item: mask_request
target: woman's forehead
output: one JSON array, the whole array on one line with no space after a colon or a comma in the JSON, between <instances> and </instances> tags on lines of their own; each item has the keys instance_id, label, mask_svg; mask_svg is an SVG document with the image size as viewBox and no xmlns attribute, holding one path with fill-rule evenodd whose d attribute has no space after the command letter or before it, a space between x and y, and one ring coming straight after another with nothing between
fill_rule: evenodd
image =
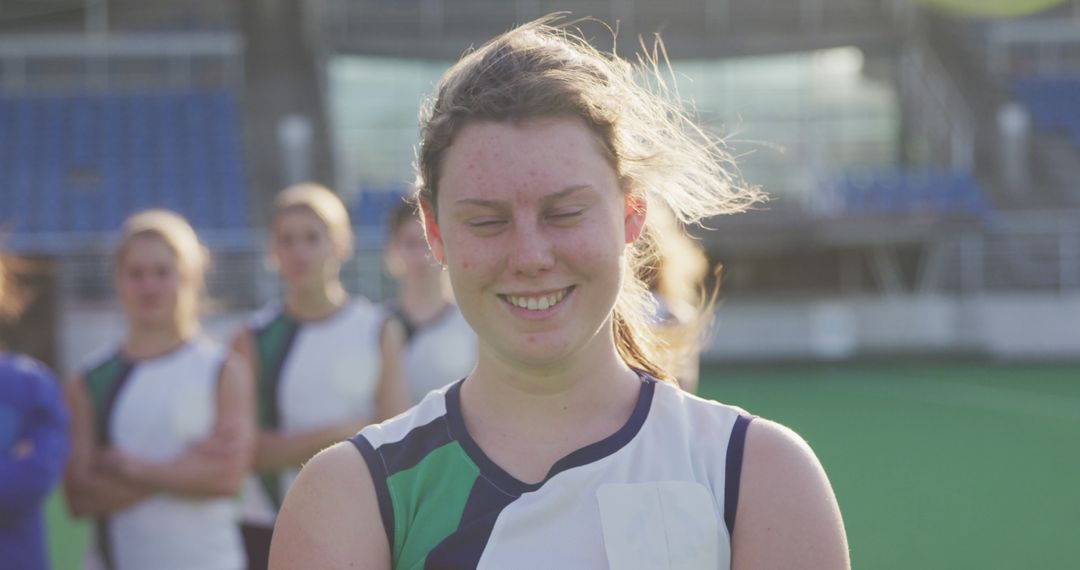
<instances>
[{"instance_id":1,"label":"woman's forehead","mask_svg":"<svg viewBox=\"0 0 1080 570\"><path fill-rule=\"evenodd\" d=\"M121 259L122 263L153 261L164 261L175 262L176 254L162 236L151 233L147 233L131 237L125 247Z\"/></svg>"},{"instance_id":2,"label":"woman's forehead","mask_svg":"<svg viewBox=\"0 0 1080 570\"><path fill-rule=\"evenodd\" d=\"M295 205L284 209L278 212L275 216L272 225L275 230L300 227L300 228L315 227L324 230L328 230L327 225L322 218L307 206L299 205Z\"/></svg>"},{"instance_id":3,"label":"woman's forehead","mask_svg":"<svg viewBox=\"0 0 1080 570\"><path fill-rule=\"evenodd\" d=\"M456 198L470 197L474 194L502 194L509 191L534 190L552 191L574 186L598 186L615 179L614 172L605 159L593 134L580 120L569 118L548 118L517 122L478 122L464 126L446 153L439 193L448 191L454 193Z\"/></svg>"}]
</instances>

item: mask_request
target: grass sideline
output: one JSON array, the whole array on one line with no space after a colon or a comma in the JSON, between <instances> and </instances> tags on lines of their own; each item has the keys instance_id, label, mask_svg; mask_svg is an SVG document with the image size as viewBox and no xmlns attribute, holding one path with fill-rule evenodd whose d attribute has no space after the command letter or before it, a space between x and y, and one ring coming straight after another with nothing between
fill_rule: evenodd
<instances>
[{"instance_id":1,"label":"grass sideline","mask_svg":"<svg viewBox=\"0 0 1080 570\"><path fill-rule=\"evenodd\" d=\"M1080 446L1080 365L912 364L879 363L856 365L712 369L703 377L701 395L740 406L757 415L778 421L798 431L815 449L833 483L846 524L854 567L871 569L950 568L1080 568Z\"/></svg>"}]
</instances>

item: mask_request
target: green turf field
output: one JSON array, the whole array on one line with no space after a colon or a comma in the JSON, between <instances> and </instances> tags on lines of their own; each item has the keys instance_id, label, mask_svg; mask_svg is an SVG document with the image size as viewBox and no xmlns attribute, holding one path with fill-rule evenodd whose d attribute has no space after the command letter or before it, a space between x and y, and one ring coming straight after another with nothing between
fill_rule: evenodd
<instances>
[{"instance_id":1,"label":"green turf field","mask_svg":"<svg viewBox=\"0 0 1080 570\"><path fill-rule=\"evenodd\" d=\"M848 531L855 569L1066 569L1080 567L1080 366L927 364L921 365L868 364L835 366L715 367L703 370L702 395L741 406L755 414L779 421L801 433L817 451L834 485ZM58 570L76 569L85 546L86 526L71 526L55 496L48 507L54 563Z\"/></svg>"},{"instance_id":2,"label":"green turf field","mask_svg":"<svg viewBox=\"0 0 1080 570\"><path fill-rule=\"evenodd\" d=\"M704 375L701 392L707 397L742 406L750 412L788 425L803 435L817 452L833 483L846 524L855 569L957 569L1080 568L1080 366L907 365L878 365L711 369Z\"/></svg>"}]
</instances>

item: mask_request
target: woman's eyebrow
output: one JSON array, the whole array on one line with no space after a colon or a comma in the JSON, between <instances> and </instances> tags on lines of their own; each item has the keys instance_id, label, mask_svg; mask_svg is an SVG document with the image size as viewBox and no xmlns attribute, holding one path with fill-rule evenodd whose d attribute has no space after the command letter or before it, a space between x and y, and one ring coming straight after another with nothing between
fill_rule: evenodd
<instances>
[{"instance_id":1,"label":"woman's eyebrow","mask_svg":"<svg viewBox=\"0 0 1080 570\"><path fill-rule=\"evenodd\" d=\"M593 186L586 184L576 184L559 191L543 196L540 201L543 203L553 202L581 191L590 190ZM509 201L475 198L463 198L454 202L459 205L469 205L493 208L498 208L506 205Z\"/></svg>"}]
</instances>

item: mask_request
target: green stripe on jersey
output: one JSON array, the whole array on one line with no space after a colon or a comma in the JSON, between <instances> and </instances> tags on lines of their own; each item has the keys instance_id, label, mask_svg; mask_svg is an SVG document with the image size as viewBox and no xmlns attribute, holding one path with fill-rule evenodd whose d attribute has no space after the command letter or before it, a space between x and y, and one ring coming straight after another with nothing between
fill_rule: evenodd
<instances>
[{"instance_id":1,"label":"green stripe on jersey","mask_svg":"<svg viewBox=\"0 0 1080 570\"><path fill-rule=\"evenodd\" d=\"M120 378L124 363L119 355L115 355L86 373L86 383L89 389L94 408L99 412L103 410L115 384Z\"/></svg>"},{"instance_id":2,"label":"green stripe on jersey","mask_svg":"<svg viewBox=\"0 0 1080 570\"><path fill-rule=\"evenodd\" d=\"M273 429L280 427L280 412L277 399L281 371L287 351L299 324L281 313L263 328L255 331L255 340L258 357L257 400L257 419L260 428ZM258 478L267 497L276 509L280 509L283 497L281 482L282 470L258 472Z\"/></svg>"},{"instance_id":3,"label":"green stripe on jersey","mask_svg":"<svg viewBox=\"0 0 1080 570\"><path fill-rule=\"evenodd\" d=\"M422 461L413 467L390 476L387 481L393 505L394 525L393 567L397 569L422 569L429 552L457 529L471 491L479 475L479 469L455 440L428 453Z\"/></svg>"},{"instance_id":4,"label":"green stripe on jersey","mask_svg":"<svg viewBox=\"0 0 1080 570\"><path fill-rule=\"evenodd\" d=\"M256 331L255 336L259 362L258 395L258 413L259 425L263 427L276 428L279 422L276 398L275 384L278 380L275 376L280 374L284 353L288 348L289 341L298 325L282 313L260 330Z\"/></svg>"},{"instance_id":5,"label":"green stripe on jersey","mask_svg":"<svg viewBox=\"0 0 1080 570\"><path fill-rule=\"evenodd\" d=\"M88 389L94 414L95 438L99 443L105 443L108 439L107 435L109 418L108 407L110 398L115 391L117 383L121 381L128 364L117 354L85 373L85 382Z\"/></svg>"}]
</instances>

